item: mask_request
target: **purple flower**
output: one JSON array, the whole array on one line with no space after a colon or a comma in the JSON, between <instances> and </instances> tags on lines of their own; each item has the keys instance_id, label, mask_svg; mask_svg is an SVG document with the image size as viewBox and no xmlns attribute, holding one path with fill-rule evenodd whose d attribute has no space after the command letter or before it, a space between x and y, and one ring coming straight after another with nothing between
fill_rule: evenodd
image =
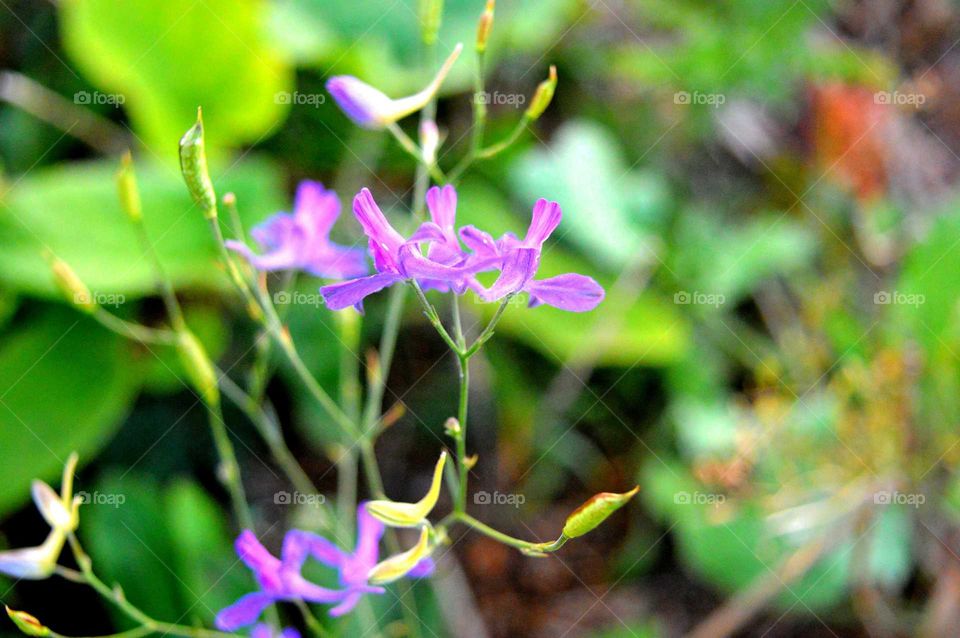
<instances>
[{"instance_id":1,"label":"purple flower","mask_svg":"<svg viewBox=\"0 0 960 638\"><path fill-rule=\"evenodd\" d=\"M363 249L345 247L330 241L329 234L340 212L340 203L335 193L326 189L318 182L306 180L300 183L296 193L293 213L278 213L252 229L251 235L267 252L258 256L244 243L237 241L226 241L226 247L241 254L256 268L263 271L290 270L303 270L319 277L339 278L360 276L369 272Z\"/></svg>"},{"instance_id":2,"label":"purple flower","mask_svg":"<svg viewBox=\"0 0 960 638\"><path fill-rule=\"evenodd\" d=\"M369 251L373 257L376 274L322 287L320 290L329 309L337 310L353 306L362 312L362 302L365 297L398 282L414 279L426 287L463 293L467 286L470 271L467 266L469 256L461 250L454 231L456 194L452 186L441 188L434 187L426 194L432 220L422 225L408 241L390 225L366 187L355 197L353 207L354 213L368 239ZM422 250L422 244L428 245L426 255Z\"/></svg>"},{"instance_id":3,"label":"purple flower","mask_svg":"<svg viewBox=\"0 0 960 638\"><path fill-rule=\"evenodd\" d=\"M270 554L249 530L242 531L236 542L236 549L239 557L255 574L261 590L242 596L237 602L221 611L216 618L216 626L223 631L232 631L255 622L269 605L275 602L302 600L309 603L336 604L329 612L334 617L350 612L365 593L383 594L385 589L368 584L368 575L379 559L379 544L384 532L384 525L366 512L366 503L361 503L357 510L358 541L352 554L345 552L325 538L303 530L290 530L284 538L281 560ZM341 590L328 589L309 582L301 574L305 562L310 557L338 571ZM425 558L408 575L413 578L429 575L433 569L433 561Z\"/></svg>"},{"instance_id":4,"label":"purple flower","mask_svg":"<svg viewBox=\"0 0 960 638\"><path fill-rule=\"evenodd\" d=\"M285 628L279 632L273 627L267 624L261 623L257 623L251 632L251 638L301 638L300 632L293 628Z\"/></svg>"},{"instance_id":5,"label":"purple flower","mask_svg":"<svg viewBox=\"0 0 960 638\"><path fill-rule=\"evenodd\" d=\"M354 199L354 212L368 239L377 274L322 287L321 292L328 307L335 310L353 306L360 310L365 297L401 281L416 280L421 287L463 294L468 288L475 290L484 301L495 301L522 291L530 295L530 306L546 304L570 311L581 312L591 310L604 299L604 289L590 277L569 273L541 280L533 280L539 266L543 244L560 222L562 216L559 204L542 199L535 204L531 223L523 240L508 232L496 241L491 235L472 226L461 228L458 235L455 225L457 194L452 186L430 188L425 198L432 220L421 225L409 239L404 239L389 223L367 189L363 189ZM476 278L477 273L500 270L499 277L490 288L483 287ZM471 252L463 251L461 240Z\"/></svg>"},{"instance_id":6,"label":"purple flower","mask_svg":"<svg viewBox=\"0 0 960 638\"><path fill-rule=\"evenodd\" d=\"M559 224L562 214L560 204L540 198L534 205L531 222L523 241L509 232L495 242L491 235L472 226L463 227L460 231L461 240L473 251L473 267L478 273L492 268L501 270L499 277L490 288L484 288L475 278L471 278L469 284L484 301L495 301L522 291L530 295L529 306L545 304L569 311L580 312L592 310L604 299L604 289L592 278L580 274L568 273L541 280L533 280L539 266L543 244Z\"/></svg>"}]
</instances>

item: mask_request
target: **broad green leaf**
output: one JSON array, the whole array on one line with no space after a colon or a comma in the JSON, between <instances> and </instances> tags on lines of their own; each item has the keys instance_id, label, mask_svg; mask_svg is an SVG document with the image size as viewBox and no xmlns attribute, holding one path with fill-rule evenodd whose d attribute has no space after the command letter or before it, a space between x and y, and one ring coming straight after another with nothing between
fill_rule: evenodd
<instances>
[{"instance_id":1,"label":"broad green leaf","mask_svg":"<svg viewBox=\"0 0 960 638\"><path fill-rule=\"evenodd\" d=\"M118 302L155 292L155 278L151 264L118 202L114 177L117 166L114 162L89 162L61 165L29 173L22 178L0 204L0 282L12 289L59 299L41 250L47 248L71 265L93 292ZM141 192L145 226L167 272L177 287L197 287L208 291L228 284L217 262L217 249L206 222L191 201L177 170L170 167L138 162L136 169ZM215 185L220 193L235 191L244 220L260 220L283 206L279 176L271 163L252 159L213 170Z\"/></svg>"},{"instance_id":2,"label":"broad green leaf","mask_svg":"<svg viewBox=\"0 0 960 638\"><path fill-rule=\"evenodd\" d=\"M82 507L80 513L80 534L87 551L92 557L94 571L107 583L120 585L131 603L158 619L174 622L178 620L189 605L184 605L180 595L180 575L175 570L174 554L168 526L170 522L161 486L156 479L140 474L114 471L93 485L81 484L77 487L88 494L90 503ZM121 612L113 612L120 626L130 623Z\"/></svg>"},{"instance_id":3,"label":"broad green leaf","mask_svg":"<svg viewBox=\"0 0 960 638\"><path fill-rule=\"evenodd\" d=\"M31 320L6 335L0 347L0 512L5 512L29 500L30 483L33 477L55 482L69 453L76 450L82 461L89 461L114 433L132 400L138 384L136 369L129 367L127 346L122 339L106 331L78 313L67 309L38 309Z\"/></svg>"},{"instance_id":4,"label":"broad green leaf","mask_svg":"<svg viewBox=\"0 0 960 638\"><path fill-rule=\"evenodd\" d=\"M189 616L209 626L217 612L251 590L253 583L248 568L238 561L233 550L233 535L227 523L229 517L197 484L181 478L165 491L166 527L171 539L170 543L174 561L171 566L179 577L183 608L192 610Z\"/></svg>"},{"instance_id":5,"label":"broad green leaf","mask_svg":"<svg viewBox=\"0 0 960 638\"><path fill-rule=\"evenodd\" d=\"M194 121L198 104L204 109L208 145L215 147L255 143L269 134L285 115L289 104L276 96L293 91L293 70L269 44L267 25L269 4L264 0L131 0L119 3L108 0L69 0L59 3L63 44L69 58L101 93L90 93L90 101L101 95L121 97L137 133L153 151L166 159L175 160L177 139Z\"/></svg>"},{"instance_id":6,"label":"broad green leaf","mask_svg":"<svg viewBox=\"0 0 960 638\"><path fill-rule=\"evenodd\" d=\"M652 239L645 234L665 217L667 200L665 185L653 176L635 173L626 163L611 132L590 121L576 121L564 125L557 133L548 148L535 148L520 159L510 173L514 188L530 206L539 198L555 200L561 205L564 215L562 225L554 234L577 246L599 265L615 273L652 249Z\"/></svg>"}]
</instances>

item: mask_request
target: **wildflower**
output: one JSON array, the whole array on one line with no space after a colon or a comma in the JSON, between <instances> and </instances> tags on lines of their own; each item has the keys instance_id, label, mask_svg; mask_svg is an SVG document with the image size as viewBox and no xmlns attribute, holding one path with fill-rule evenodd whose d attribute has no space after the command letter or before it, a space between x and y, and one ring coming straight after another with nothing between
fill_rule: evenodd
<instances>
[{"instance_id":1,"label":"wildflower","mask_svg":"<svg viewBox=\"0 0 960 638\"><path fill-rule=\"evenodd\" d=\"M352 76L334 76L327 83L327 89L347 116L363 127L373 129L380 129L409 115L423 108L434 96L462 50L462 44L458 44L430 83L418 93L402 98L392 99L378 89Z\"/></svg>"},{"instance_id":2,"label":"wildflower","mask_svg":"<svg viewBox=\"0 0 960 638\"><path fill-rule=\"evenodd\" d=\"M509 232L495 242L491 235L472 226L463 227L460 231L461 240L474 252L475 270L488 270L493 266L501 271L499 277L490 288L484 288L473 278L469 284L484 301L494 301L522 291L530 295L530 307L545 304L569 311L580 312L592 310L604 299L604 290L594 279L580 274L568 273L541 280L533 279L539 266L543 244L559 224L562 214L560 204L540 198L534 205L531 222L523 241Z\"/></svg>"},{"instance_id":3,"label":"wildflower","mask_svg":"<svg viewBox=\"0 0 960 638\"><path fill-rule=\"evenodd\" d=\"M444 450L436 464L430 488L425 496L419 501L415 503L404 503L385 500L370 501L367 505L370 514L376 518L393 527L414 527L422 525L426 522L426 518L436 505L441 487L444 467L447 455Z\"/></svg>"},{"instance_id":4,"label":"wildflower","mask_svg":"<svg viewBox=\"0 0 960 638\"><path fill-rule=\"evenodd\" d=\"M223 631L234 631L238 628L254 623L268 606L279 601L294 601L301 600L313 603L339 603L349 592L328 589L309 582L301 574L301 568L310 553L323 562L340 551L326 540L304 532L292 530L285 537L282 550L282 561L269 553L250 530L244 530L237 539L235 546L238 556L255 574L260 590L243 596L232 605L222 610L216 617L216 626Z\"/></svg>"},{"instance_id":5,"label":"wildflower","mask_svg":"<svg viewBox=\"0 0 960 638\"><path fill-rule=\"evenodd\" d=\"M364 188L354 199L354 213L368 238L369 251L373 257L376 274L322 287L320 290L329 309L338 310L351 306L362 312L362 301L367 296L402 281L415 279L426 287L463 293L466 289L469 272L465 267L467 256L460 248L453 230L456 201L456 195L452 186L441 189L433 187L426 197L433 222L424 224L409 240L404 239L390 224L374 200L368 189ZM428 243L427 256L422 253L420 243Z\"/></svg>"},{"instance_id":6,"label":"wildflower","mask_svg":"<svg viewBox=\"0 0 960 638\"><path fill-rule=\"evenodd\" d=\"M223 631L232 631L255 622L266 607L275 602L301 600L313 603L336 604L329 612L334 617L350 612L365 593L382 594L384 589L369 582L368 575L379 561L379 543L384 533L384 526L367 512L366 503L361 503L357 510L358 528L358 540L353 552L348 554L323 537L301 530L291 530L285 535L281 560L271 555L249 530L242 532L236 543L237 553L256 575L261 591L242 596L237 602L221 611L216 618L217 627ZM301 574L305 562L310 557L338 571L341 590L323 588L306 580ZM428 575L433 569L433 562L425 558L412 568L408 575L416 577Z\"/></svg>"},{"instance_id":7,"label":"wildflower","mask_svg":"<svg viewBox=\"0 0 960 638\"><path fill-rule=\"evenodd\" d=\"M59 495L47 484L38 480L33 481L32 496L38 510L46 522L51 526L51 530L44 542L38 546L0 552L0 572L16 578L25 579L45 579L55 572L58 559L68 535L75 531L79 523L79 507L82 497L73 495L73 479L78 459L76 452L69 457L64 469L61 490Z\"/></svg>"},{"instance_id":8,"label":"wildflower","mask_svg":"<svg viewBox=\"0 0 960 638\"><path fill-rule=\"evenodd\" d=\"M419 539L415 546L405 552L388 558L374 566L368 574L368 578L371 583L379 585L390 583L410 574L420 562L426 559L432 549L429 544L429 529L425 525L421 530Z\"/></svg>"},{"instance_id":9,"label":"wildflower","mask_svg":"<svg viewBox=\"0 0 960 638\"><path fill-rule=\"evenodd\" d=\"M335 278L354 277L366 274L368 270L363 250L341 246L329 240L329 234L340 213L340 203L335 193L326 189L318 182L306 180L299 183L292 213L278 213L253 229L251 235L267 252L258 256L244 243L236 241L227 241L225 246L241 254L257 269L264 271L299 269L320 277Z\"/></svg>"}]
</instances>

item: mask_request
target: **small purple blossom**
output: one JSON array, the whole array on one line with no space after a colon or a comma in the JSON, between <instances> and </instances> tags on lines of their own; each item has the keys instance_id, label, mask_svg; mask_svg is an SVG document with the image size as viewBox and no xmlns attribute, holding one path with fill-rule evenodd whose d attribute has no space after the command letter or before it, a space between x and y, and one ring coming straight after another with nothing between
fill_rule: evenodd
<instances>
[{"instance_id":1,"label":"small purple blossom","mask_svg":"<svg viewBox=\"0 0 960 638\"><path fill-rule=\"evenodd\" d=\"M433 222L426 222L408 241L394 229L374 200L369 190L365 188L354 198L353 212L368 238L369 251L373 258L376 274L322 287L321 292L329 309L338 310L353 306L362 312L362 302L365 297L401 281L415 279L426 287L449 290L462 294L466 289L470 272L467 267L468 255L462 251L454 232L456 193L452 186L441 188L434 187L428 192L427 200ZM425 255L422 249L424 243L428 247Z\"/></svg>"},{"instance_id":2,"label":"small purple blossom","mask_svg":"<svg viewBox=\"0 0 960 638\"><path fill-rule=\"evenodd\" d=\"M529 293L531 307L546 304L568 311L581 312L592 310L604 299L604 290L595 280L584 275L569 273L541 280L534 279L540 264L543 244L561 222L562 214L559 204L543 199L536 201L528 231L522 240L509 232L496 241L489 233L470 226L455 230L457 194L452 186L432 187L425 196L431 220L424 223L406 240L391 226L367 189L363 189L354 199L354 212L369 240L369 249L374 261L377 274L325 286L320 290L328 307L336 311L353 305L360 311L365 297L401 281L415 280L422 288L462 294L471 288L485 301L496 301L520 292ZM498 279L487 289L475 278L478 273L500 270Z\"/></svg>"},{"instance_id":3,"label":"small purple blossom","mask_svg":"<svg viewBox=\"0 0 960 638\"><path fill-rule=\"evenodd\" d=\"M340 212L340 203L335 193L326 189L318 182L304 180L298 186L292 213L279 212L251 230L251 234L256 241L267 252L257 255L244 243L237 241L226 241L226 247L242 255L257 269L263 271L292 270L303 270L317 276L327 278L340 278L360 276L369 272L363 249L344 247L329 240L330 232Z\"/></svg>"},{"instance_id":4,"label":"small purple blossom","mask_svg":"<svg viewBox=\"0 0 960 638\"><path fill-rule=\"evenodd\" d=\"M242 531L236 542L236 550L239 557L255 574L261 590L242 596L237 602L221 611L216 617L216 626L223 631L232 631L254 623L268 606L276 602L301 600L310 603L335 604L329 611L331 616L339 616L351 611L364 594L383 594L385 589L368 584L368 575L379 560L379 544L384 532L384 525L367 513L365 501L357 509L357 543L352 553L345 552L325 538L303 530L291 530L285 535L280 560L270 554L249 530ZM336 569L339 575L340 590L328 589L309 582L302 575L303 565L311 557L323 564ZM433 561L425 558L409 573L408 577L421 577L429 575L433 569Z\"/></svg>"}]
</instances>

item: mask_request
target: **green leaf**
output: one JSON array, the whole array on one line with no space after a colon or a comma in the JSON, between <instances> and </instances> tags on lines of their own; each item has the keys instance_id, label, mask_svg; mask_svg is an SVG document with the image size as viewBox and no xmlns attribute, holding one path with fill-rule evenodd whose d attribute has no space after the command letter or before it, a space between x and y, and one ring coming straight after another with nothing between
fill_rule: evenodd
<instances>
[{"instance_id":1,"label":"green leaf","mask_svg":"<svg viewBox=\"0 0 960 638\"><path fill-rule=\"evenodd\" d=\"M174 569L174 555L168 530L169 521L160 484L154 478L125 472L109 474L92 486L80 485L90 496L90 504L83 506L80 512L80 533L87 551L92 557L94 570L107 584L120 584L131 603L156 618L172 622L178 620L186 608L180 598L179 574ZM119 625L124 626L129 623L119 611L113 611Z\"/></svg>"},{"instance_id":2,"label":"green leaf","mask_svg":"<svg viewBox=\"0 0 960 638\"><path fill-rule=\"evenodd\" d=\"M0 282L12 289L60 299L41 251L46 247L68 263L96 294L133 297L154 294L155 280L150 259L146 256L127 217L121 212L114 177L118 165L112 162L89 162L56 166L26 174L0 204ZM143 162L136 166L147 232L175 286L214 290L228 283L217 263L217 249L206 222L192 202L176 169ZM281 180L274 166L266 161L248 160L214 172L218 192L235 191L245 222L258 221L282 207Z\"/></svg>"},{"instance_id":3,"label":"green leaf","mask_svg":"<svg viewBox=\"0 0 960 638\"><path fill-rule=\"evenodd\" d=\"M563 126L556 134L549 148L536 148L521 158L510 173L514 188L530 206L541 197L557 201L562 207L564 216L562 224L554 235L578 246L595 262L615 273L652 249L653 239L645 234L665 217L667 200L666 187L661 180L634 172L626 163L611 132L597 124L587 121L574 121Z\"/></svg>"},{"instance_id":4,"label":"green leaf","mask_svg":"<svg viewBox=\"0 0 960 638\"><path fill-rule=\"evenodd\" d=\"M0 350L0 513L7 512L29 499L30 482L34 477L54 482L62 471L63 465L70 452L76 450L84 462L90 460L115 431L132 400L138 383L136 370L125 364L128 354L124 340L106 331L84 316L64 308L41 311L16 331L6 335Z\"/></svg>"},{"instance_id":5,"label":"green leaf","mask_svg":"<svg viewBox=\"0 0 960 638\"><path fill-rule=\"evenodd\" d=\"M289 105L275 96L293 90L293 70L269 44L267 33L268 3L264 0L136 0L118 3L108 0L69 0L59 4L63 44L68 56L103 94L121 96L138 135L161 157L175 159L176 141L195 119L197 105L202 106L209 131L207 143L212 147L255 143L271 132L285 115Z\"/></svg>"},{"instance_id":6,"label":"green leaf","mask_svg":"<svg viewBox=\"0 0 960 638\"><path fill-rule=\"evenodd\" d=\"M960 298L960 278L956 277L960 269L960 215L955 214L939 218L930 230L925 240L914 247L905 258L902 273L893 290L881 290L875 297L875 302L881 302L893 317L892 324L902 330L904 334L917 340L929 354L943 348L955 349L957 338L956 323Z\"/></svg>"},{"instance_id":7,"label":"green leaf","mask_svg":"<svg viewBox=\"0 0 960 638\"><path fill-rule=\"evenodd\" d=\"M166 528L170 535L173 560L171 567L178 575L184 609L191 609L190 615L203 624L210 624L217 612L251 590L253 584L249 572L243 564L239 563L233 551L233 540L224 511L195 483L180 478L165 492Z\"/></svg>"}]
</instances>

